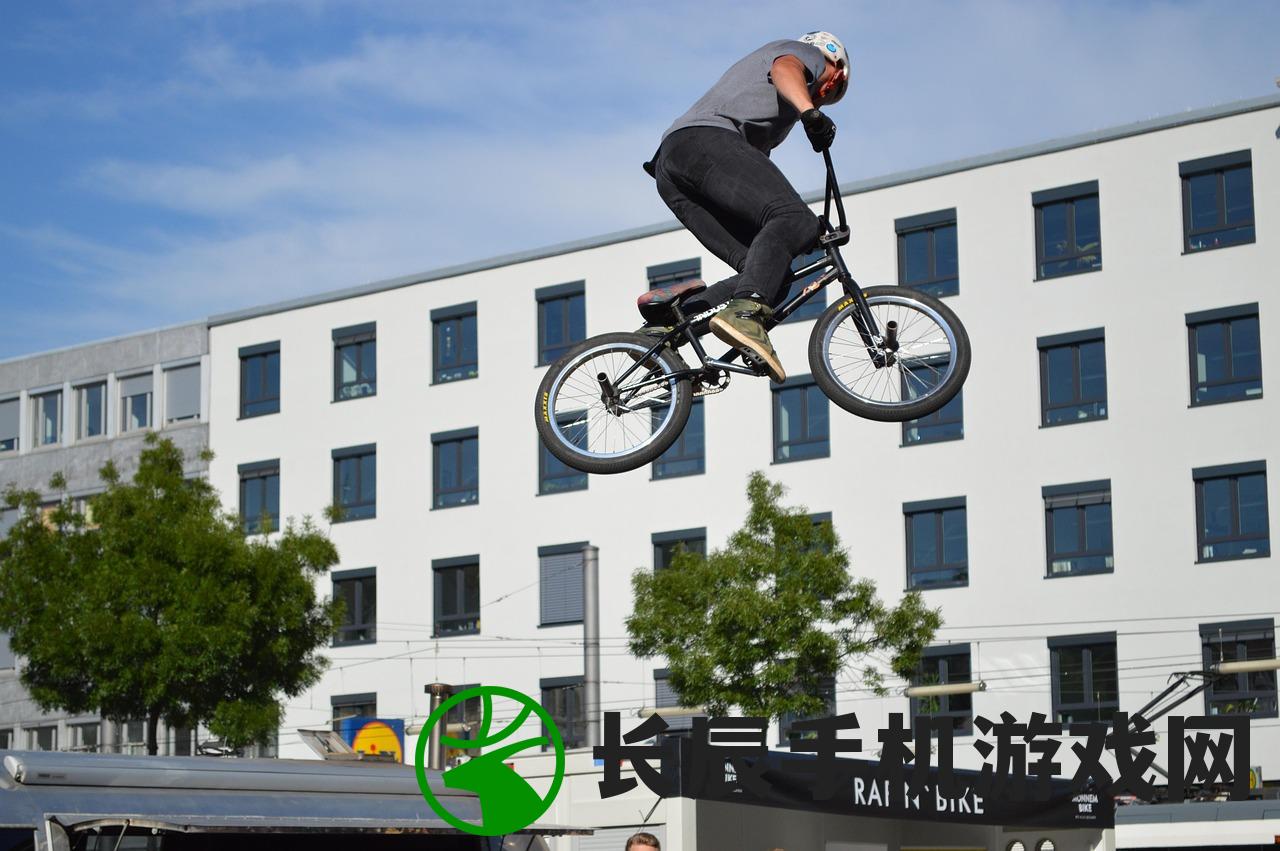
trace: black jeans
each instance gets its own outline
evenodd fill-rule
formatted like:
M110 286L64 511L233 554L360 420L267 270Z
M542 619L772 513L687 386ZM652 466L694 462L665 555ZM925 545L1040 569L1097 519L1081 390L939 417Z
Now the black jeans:
M818 219L771 160L732 130L708 127L691 127L674 132L662 144L653 163L658 192L677 218L706 248L738 272L687 301L686 315L704 311L735 297L752 297L777 307L788 293L782 286L793 258L812 248L821 233Z

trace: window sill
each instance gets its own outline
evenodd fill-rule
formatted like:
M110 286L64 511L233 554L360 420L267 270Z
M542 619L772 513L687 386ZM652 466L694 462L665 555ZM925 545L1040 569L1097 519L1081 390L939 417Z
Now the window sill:
M1202 254L1213 251L1243 246L1256 244L1256 236L1255 239L1248 240L1222 245L1193 249L1184 248L1182 252L1182 256Z
M539 629L549 629L562 627L581 626L585 623L581 620L551 623L539 623L537 627Z
M831 457L829 450L825 454L819 455L808 456L801 458L781 459L775 458L771 464L775 465L797 463L808 461L815 461L827 459Z
M480 505L478 497L472 501L450 505L434 505L428 510L433 511L439 511L463 508L471 507Z
M1247 560L1251 560L1271 557L1271 552L1246 555L1240 555L1204 558L1198 558L1195 563L1198 564L1211 564L1234 561Z
M674 474L666 476L650 476L649 482L658 482L692 477L699 475L705 475L705 468L695 472Z
M254 414L242 414L236 418L239 421L254 419L279 414L280 412L278 408L277 410L273 411Z
M1188 409L1203 408L1219 405L1258 400L1263 398L1264 394L1260 393L1259 394L1230 399L1225 399L1202 402L1193 402L1188 405Z
M1037 275L1034 280L1036 282L1048 281L1102 271L1103 267L1100 265L1095 267L1060 273L1052 275L1044 276Z
M169 431L178 430L195 427L205 424L203 420L197 417L179 420L169 421L164 424L163 429Z
M964 434L951 437L936 438L928 440L923 440L907 443L906 442L900 443L900 448L908 448L933 444L942 443L954 442L963 440Z
M376 519L376 514L372 514L366 517L347 517L337 520L331 522L335 525L338 525Z
M445 640L453 638L471 636L480 634L480 629L477 627L472 629L447 632L444 633L433 630L432 640Z
M1110 417L1107 415L1103 415L1055 423L1042 423L1039 428L1044 429L1051 428L1066 427L1088 423L1105 421Z
M547 496L555 496L572 493L578 493L587 491L588 487L584 486L580 488L576 488L552 491L540 491L534 495L540 497Z
M79 437L74 441L73 446L89 445L106 442L110 440L109 435L97 435L90 437Z
M969 583L967 582L939 583L922 586L908 587L904 589L905 592L918 591L923 592L927 591L952 589L969 587Z
M1108 569L1104 568L1102 569L1084 570L1055 574L1046 573L1043 578L1047 580L1064 579L1084 576L1105 575L1110 575L1115 573L1115 567Z
M357 396L342 398L335 398L331 400L331 404L336 404L346 402L351 402L371 398L376 398L377 394L378 393L374 392Z
M376 644L376 638L348 641L336 641L331 644L331 648L339 648L361 646Z
M431 386L441 386L461 383L472 380L478 379L478 371L477 374L444 380L440 380L438 377L434 377L430 383Z

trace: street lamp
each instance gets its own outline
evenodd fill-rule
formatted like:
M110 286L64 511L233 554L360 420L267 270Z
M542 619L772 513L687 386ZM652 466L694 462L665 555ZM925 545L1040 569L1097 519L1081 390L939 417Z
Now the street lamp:
M934 685L921 685L907 687L904 692L905 696L912 698L923 698L964 695L986 690L986 681Z

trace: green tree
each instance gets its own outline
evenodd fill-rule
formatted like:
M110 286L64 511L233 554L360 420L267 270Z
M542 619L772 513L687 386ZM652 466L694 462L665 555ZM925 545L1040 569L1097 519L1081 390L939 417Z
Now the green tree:
M849 561L830 523L815 524L803 508L781 506L784 489L758 472L751 474L747 490L749 510L745 525L732 535L726 547L704 556L678 551L667 570L637 570L633 575L634 607L627 621L631 651L641 657L666 657L671 684L685 705L701 705L717 715L735 707L748 715L776 718L785 713L822 714L821 685L849 665L858 666L862 685L882 695L886 691L880 658L898 677L910 678L942 620L937 610L926 609L918 592L908 592L894 608L879 602L873 581L850 576Z
M156 754L158 723L189 727L202 723L233 747L265 741L277 730L282 717L280 695L296 696L317 681L327 661L316 652L334 634L338 607L316 597L314 578L338 560L334 544L308 520L289 527L275 540L245 537L239 519L223 511L216 490L203 478L184 477L182 452L169 440L148 435L135 476L126 482L110 462L100 472L107 490L91 500L91 523L65 499L51 511L41 511L37 493L10 488L5 495L9 507L22 507L19 521L0 543L0 628L10 632L12 650L24 659L20 679L42 709L98 713L113 720L146 719L148 753ZM50 486L65 489L61 475Z

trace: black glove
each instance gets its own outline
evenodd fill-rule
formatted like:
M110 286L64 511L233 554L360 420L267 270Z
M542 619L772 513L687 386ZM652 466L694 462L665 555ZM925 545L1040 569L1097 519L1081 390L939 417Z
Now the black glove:
M830 147L835 137L836 129L834 122L817 108L812 108L802 113L800 119L807 135L815 152L822 152Z

